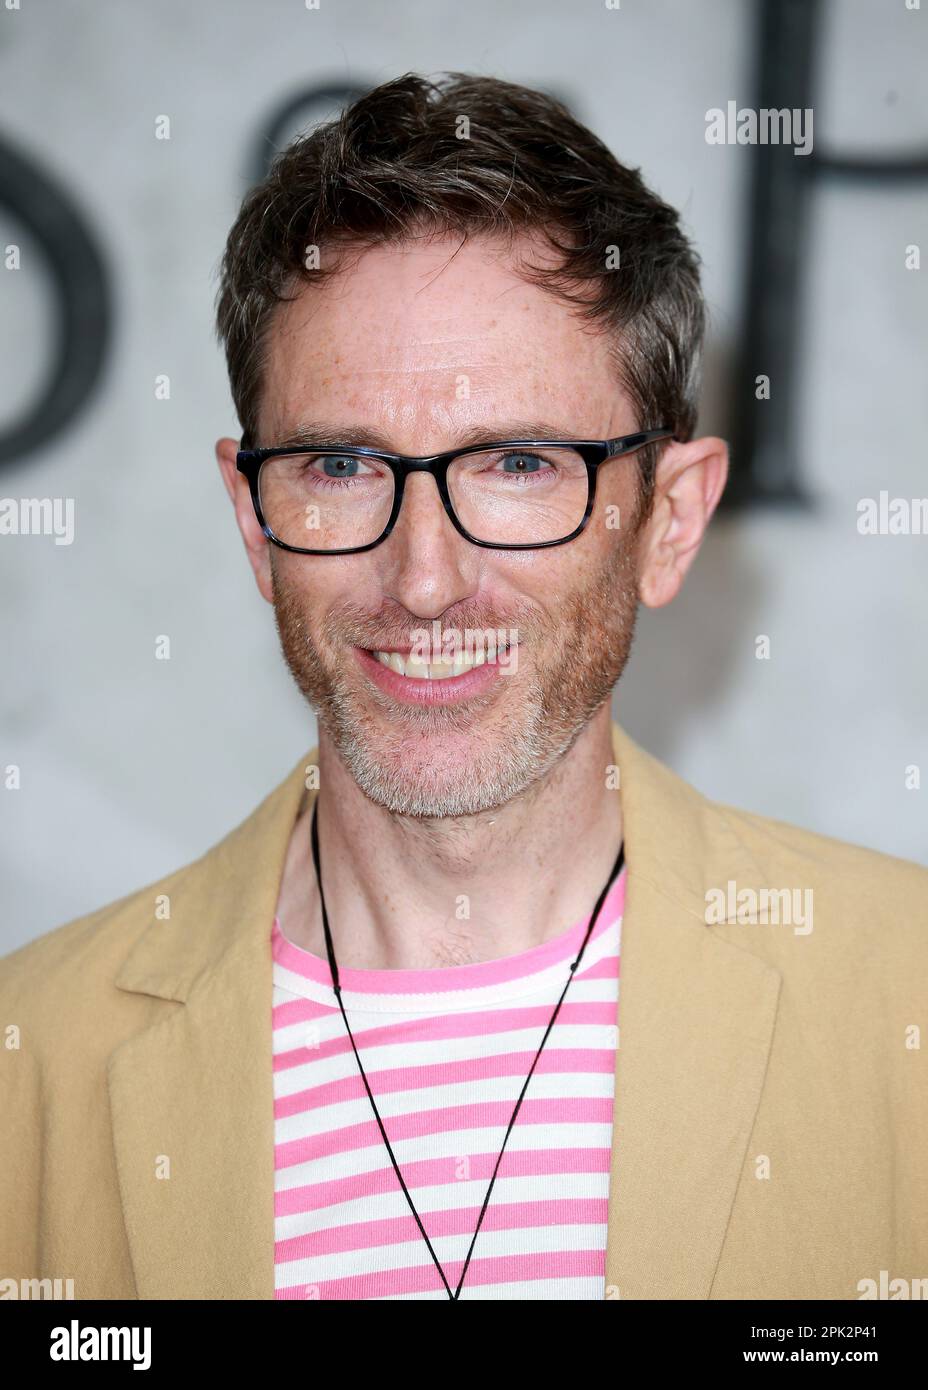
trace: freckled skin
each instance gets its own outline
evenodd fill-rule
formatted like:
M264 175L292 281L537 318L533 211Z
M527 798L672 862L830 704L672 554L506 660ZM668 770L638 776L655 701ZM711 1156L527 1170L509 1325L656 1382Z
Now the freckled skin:
M527 834L525 820L534 798L573 798L585 786L587 803L576 811L577 833L602 821L602 769L610 760L610 695L628 659L639 600L657 607L675 597L725 481L725 445L712 439L670 445L661 459L653 513L637 533L629 526L635 511L635 456L609 462L600 471L594 514L586 530L573 542L541 551L510 552L474 547L453 529L430 476L409 478L402 511L390 538L364 555L296 556L268 543L258 528L244 481L234 468L235 440L226 439L216 449L260 590L273 605L284 655L299 687L318 712L321 762L329 761L328 778L353 805L358 787L369 802L410 825L439 865L474 859L479 849L474 817L493 816L494 845L510 840L523 856L551 863L551 832ZM399 453L428 454L451 448L468 430L520 419L548 421L565 437L607 438L640 428L618 379L608 340L543 289L524 283L513 257L544 254L535 242L503 243L444 236L366 251L323 287L308 287L278 311L270 338L258 443L279 441L302 419L376 429ZM437 618L444 627L518 630L518 670L497 679L485 694L450 708L401 706L388 698L361 672L351 648L405 640ZM396 837L376 819L370 823L371 843ZM591 885L616 847L603 840ZM447 900L438 900L432 921L436 932L448 916ZM606 505L619 507L620 529L606 526ZM372 899L368 909L385 923L391 909Z
M472 814L510 799L553 765L609 694L625 663L633 632L637 595L632 548L626 536L596 524L568 546L535 552L481 551L456 534L445 516L432 479L412 478L396 531L379 549L356 557L271 556L273 595L282 644L289 666L357 780L375 800L410 815ZM270 440L304 414L375 424L403 452L423 453L445 448L471 425L544 415L570 434L600 438L633 430L636 424L618 390L605 339L583 334L576 320L549 296L525 283L503 262L467 248L448 263L448 247L370 253L332 294L309 295L284 310L270 352L265 437ZM382 698L344 657L345 645L402 636L435 617L458 628L517 628L520 637L519 668L473 705L447 709L400 708ZM619 461L603 470L596 516L609 501L631 516L634 504L634 468ZM460 399L460 376L469 378L470 396Z

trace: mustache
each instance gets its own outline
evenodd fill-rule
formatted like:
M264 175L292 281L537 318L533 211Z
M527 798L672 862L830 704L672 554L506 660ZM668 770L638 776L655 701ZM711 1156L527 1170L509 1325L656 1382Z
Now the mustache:
M437 654L456 648L460 650L477 643L494 645L500 650L526 641L530 630L523 613L501 618L469 613L458 616L427 619L411 616L400 624L394 619L373 626L369 612L361 621L343 608L338 612L329 612L325 622L325 637L332 646L351 645L368 650L415 650L424 656L433 651ZM537 615L532 625L537 625Z

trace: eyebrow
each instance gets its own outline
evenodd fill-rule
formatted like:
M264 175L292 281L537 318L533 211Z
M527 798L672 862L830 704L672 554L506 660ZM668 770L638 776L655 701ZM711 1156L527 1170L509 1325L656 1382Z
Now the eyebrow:
M389 454L400 453L385 436L375 429L354 425L334 425L319 421L311 422L299 423L285 438L276 441L273 447L303 447L314 450L328 449L340 446L374 448ZM457 439L451 448L513 440L580 439L569 432L549 423L536 421L508 420L489 427L481 426L467 431Z

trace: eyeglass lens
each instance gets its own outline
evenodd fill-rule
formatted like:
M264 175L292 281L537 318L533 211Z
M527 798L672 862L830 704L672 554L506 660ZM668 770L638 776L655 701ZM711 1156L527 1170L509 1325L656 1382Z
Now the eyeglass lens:
M448 491L455 514L466 531L477 540L492 544L520 544L561 540L576 530L582 521L588 500L588 472L580 453L565 447L533 446L529 448L497 448L462 455L452 461L447 472ZM385 461L335 451L275 455L263 462L259 476L259 495L266 524L283 544L314 550L345 549L368 545L379 539L388 523L394 500L394 475Z

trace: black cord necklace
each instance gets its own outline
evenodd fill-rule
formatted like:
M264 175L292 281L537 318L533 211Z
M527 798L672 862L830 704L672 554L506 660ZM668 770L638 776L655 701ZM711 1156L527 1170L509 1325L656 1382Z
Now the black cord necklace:
M571 965L568 979L555 1008L517 1101L492 1174L473 1236L456 1289L452 1290L423 1225L397 1163L363 1067L344 1007L337 965L322 888L316 811L318 798L313 807L311 830L313 858L319 891L326 946L332 979L332 987L337 999L371 1106L384 1143L409 1206L450 1299L458 1300L506 1146L542 1050L554 1024L570 984L579 965L611 884L621 871L624 863L624 840L609 877L600 894L578 955Z

